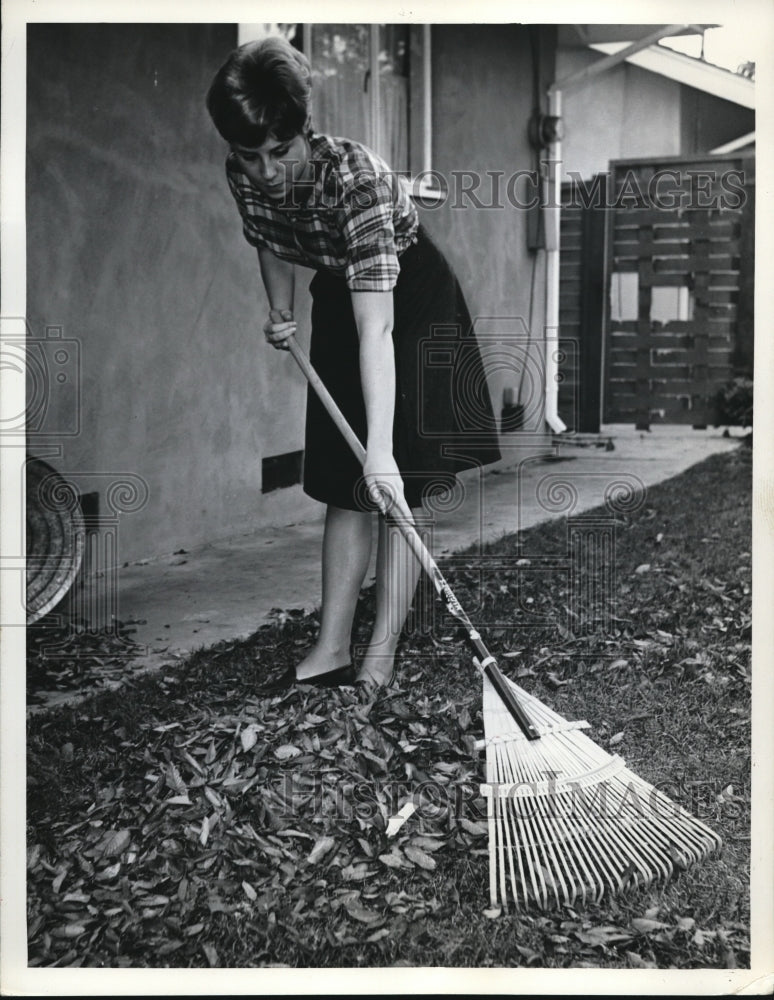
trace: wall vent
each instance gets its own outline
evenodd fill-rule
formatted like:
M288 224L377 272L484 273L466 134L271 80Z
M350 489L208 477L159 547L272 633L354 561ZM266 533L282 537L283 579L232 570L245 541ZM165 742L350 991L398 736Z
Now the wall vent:
M264 458L262 462L262 493L267 493L277 489L290 487L302 482L303 459L304 451L301 450Z

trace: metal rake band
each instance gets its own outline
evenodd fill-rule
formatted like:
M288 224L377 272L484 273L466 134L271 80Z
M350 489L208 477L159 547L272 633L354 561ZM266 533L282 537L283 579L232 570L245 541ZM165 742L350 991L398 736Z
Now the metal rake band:
M541 726L537 723L535 727L540 737L565 732L575 731L590 728L590 724L585 720L580 720ZM523 734L516 732L506 734L500 734L475 741L475 749L479 750L491 746L500 745L524 740Z
M576 776L562 779L553 778L542 781L522 781L518 783L503 783L497 782L483 783L480 787L482 795L488 798L493 797L502 799L525 798L538 798L558 795L566 791L571 792L609 780L626 768L625 762L621 757L615 756L595 770Z

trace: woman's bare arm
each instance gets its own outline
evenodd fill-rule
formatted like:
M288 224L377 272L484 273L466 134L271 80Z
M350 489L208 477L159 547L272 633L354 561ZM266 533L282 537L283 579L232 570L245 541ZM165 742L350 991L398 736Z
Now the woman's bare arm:
M293 312L295 281L295 264L279 258L267 249L259 248L258 252L261 275L270 305L270 313L269 320L264 328L267 340L277 348L288 349L284 341L295 333L296 327L293 317Z
M367 421L366 459L364 465L364 475L369 485L378 485L389 494L402 493L403 485L393 454L393 427L396 385L394 351L392 335L393 321L393 292L352 292L353 311L360 340L359 352L360 374Z

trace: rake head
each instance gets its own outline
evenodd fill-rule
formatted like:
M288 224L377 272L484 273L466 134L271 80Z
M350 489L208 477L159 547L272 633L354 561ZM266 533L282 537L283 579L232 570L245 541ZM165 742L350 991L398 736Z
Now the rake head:
M568 722L511 681L507 681L540 731L540 739L530 741L517 729L493 687L484 678L483 707L486 736L478 745L486 749L486 784L480 786L488 807L491 904L507 909L511 901L518 907L535 903L542 908L572 904L578 899L600 900L606 892L621 892L665 879L720 848L721 840L714 832L662 792L633 773L619 756L608 754L586 735L587 722Z

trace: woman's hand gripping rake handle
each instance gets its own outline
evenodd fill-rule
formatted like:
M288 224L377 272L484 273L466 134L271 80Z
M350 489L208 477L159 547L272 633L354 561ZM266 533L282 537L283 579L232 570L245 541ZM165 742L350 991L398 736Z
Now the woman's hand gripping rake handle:
M450 613L461 622L476 653L476 662L481 672L488 678L505 706L526 737L531 740L538 739L540 735L522 706L514 695L510 686L483 642L480 635L459 603L432 556L416 531L410 511L401 497L397 499L390 510L385 499L382 495L377 501L382 514L391 519L399 528L415 556L432 581L435 588ZM294 336L290 336L285 342L300 368L361 464L366 454L364 447L354 432Z

